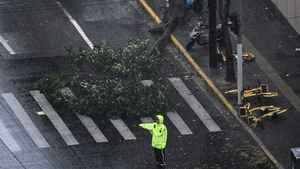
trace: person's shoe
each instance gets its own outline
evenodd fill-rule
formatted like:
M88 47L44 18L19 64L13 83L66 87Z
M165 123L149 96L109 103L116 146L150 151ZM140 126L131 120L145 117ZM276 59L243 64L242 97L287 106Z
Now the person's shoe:
M185 47L187 51L191 51L193 47L189 42Z

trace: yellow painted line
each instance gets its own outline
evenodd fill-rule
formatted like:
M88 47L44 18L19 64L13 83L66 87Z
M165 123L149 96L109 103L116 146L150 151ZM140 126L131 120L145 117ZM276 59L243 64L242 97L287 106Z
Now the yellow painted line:
M208 85L217 96L223 103L229 111L230 111L236 114L236 111L232 105L224 96L220 91L208 77L204 72L194 60L192 57L186 50L183 46L177 39L174 35L171 35L171 39L173 43L180 51L185 57L189 63L190 64L191 64L193 68L197 73L197 74L205 80ZM147 3L145 0L139 0L140 3L150 15L154 20L156 23L160 23L161 21L160 19L153 10Z
M284 168L275 158L272 154L263 143L256 135L252 130L244 121L240 119L237 113L237 112L232 105L224 96L220 91L214 84L194 60L192 57L186 50L183 46L176 38L174 35L171 35L171 39L173 43L180 51L185 57L187 60L192 66L199 76L203 78L214 93L223 103L228 110L232 113L244 129L248 132L261 148L265 153L268 157L278 169L284 169ZM156 23L160 23L161 21L160 19L153 10L147 3L145 0L138 0L140 3L150 15L154 20Z
M145 0L139 0L140 3L150 15L154 20L157 24L161 22L161 20L158 16L148 4Z

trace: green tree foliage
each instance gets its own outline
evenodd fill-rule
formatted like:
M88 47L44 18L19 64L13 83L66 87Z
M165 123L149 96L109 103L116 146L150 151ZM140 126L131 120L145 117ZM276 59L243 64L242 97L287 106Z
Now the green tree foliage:
M147 115L161 111L167 111L172 107L172 103L169 99L171 94L169 85L165 79L160 78L161 63L164 62L163 58L154 53L149 53L148 47L151 46L149 40L145 40L135 39L128 42L126 47L115 49L105 44L98 46L91 50L84 49L78 52L70 51L66 61L66 66L68 66L68 72L64 72L69 76L55 74L39 81L39 88L45 93L52 103L61 108L68 109L64 111L70 111L83 114L91 115L110 116ZM76 97L64 96L59 92L62 87L69 87ZM153 85L143 85L142 80L153 80Z

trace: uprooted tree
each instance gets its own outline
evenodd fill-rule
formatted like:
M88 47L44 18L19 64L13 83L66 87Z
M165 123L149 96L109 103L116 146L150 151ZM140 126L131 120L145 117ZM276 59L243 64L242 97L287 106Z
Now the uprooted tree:
M161 64L164 62L164 58L155 53L149 53L148 47L151 46L149 40L145 40L135 39L128 42L127 46L120 48L113 48L106 44L99 45L92 49L86 49L75 52L71 50L68 51L69 55L65 57L65 68L64 72L49 75L39 81L37 86L47 97L54 106L59 110L63 112L71 112L97 116L101 117L105 116L140 115L150 115L157 112L170 110L172 106L170 87L166 80L160 77ZM73 96L63 94L60 90L64 88L68 88L72 90Z

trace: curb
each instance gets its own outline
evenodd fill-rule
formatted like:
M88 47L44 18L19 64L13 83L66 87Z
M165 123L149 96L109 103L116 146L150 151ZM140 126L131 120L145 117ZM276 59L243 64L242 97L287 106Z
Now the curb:
M250 135L260 147L264 152L267 156L278 169L284 169L284 168L275 158L272 154L263 143L261 140L252 130L244 121L240 119L236 110L232 105L224 96L220 91L214 84L212 80L208 77L200 67L194 60L192 57L179 41L177 39L174 35L171 35L171 40L175 46L184 56L188 62L201 78L206 82L209 87L213 92L220 100L224 105L234 116L241 125ZM141 5L154 20L157 24L161 22L160 18L148 4L145 0L138 0L138 1Z

